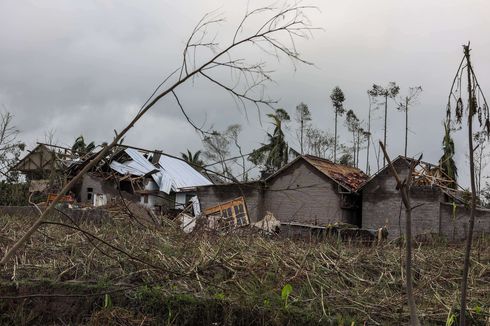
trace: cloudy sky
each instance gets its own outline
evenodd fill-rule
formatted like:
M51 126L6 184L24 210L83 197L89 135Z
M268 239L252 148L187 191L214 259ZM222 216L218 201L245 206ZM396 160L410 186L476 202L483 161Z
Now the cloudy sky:
M205 13L217 9L226 19L216 31L216 40L224 46L230 42L230 32L239 22L246 9L262 5L263 1L190 0L186 1L60 1L28 1L0 0L0 105L15 115L15 124L21 131L21 139L30 145L43 140L47 131L53 131L59 145L69 145L80 134L97 143L110 140L114 129L121 130L162 79L179 65L186 40L194 26ZM490 23L488 19L490 3L484 0L439 0L429 1L355 0L333 1L308 1L320 9L309 14L312 24L323 29L314 33L311 39L298 41L297 45L304 58L313 62L315 66L298 65L295 70L286 59L276 62L259 51L247 50L235 54L251 62L265 59L270 65L276 83L266 87L267 95L279 100L278 105L292 113L299 102L307 103L312 112L314 125L328 131L333 131L333 110L328 96L333 87L340 86L346 95L346 107L354 110L361 119L367 119L368 103L366 92L374 82L383 85L395 80L401 87L401 93L405 94L410 86L421 85L424 91L410 113L409 155L423 152L425 161L437 161L441 155L442 123L451 82L462 56L462 44L471 41L473 62L484 91L490 92ZM176 91L187 111L196 124L221 129L238 122L245 128L239 138L247 151L265 141L265 131L271 127L264 118L260 124L256 108L250 107L247 115L240 111L226 92L200 78ZM158 148L172 154L201 148L200 136L188 124L170 97L161 101L128 134L125 143L153 149ZM388 136L390 152L393 156L403 152L403 136L404 116L390 103ZM466 164L464 130L456 136L459 166ZM382 138L381 109L373 120L374 138ZM292 127L287 133L293 145L294 131ZM344 130L340 136L345 142L351 140ZM269 109L264 108L260 114L265 115ZM202 53L203 59L210 53Z

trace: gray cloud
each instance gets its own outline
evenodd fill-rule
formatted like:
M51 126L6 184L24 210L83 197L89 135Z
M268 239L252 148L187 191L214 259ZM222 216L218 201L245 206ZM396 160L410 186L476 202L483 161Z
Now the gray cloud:
M170 1L83 1L75 2L6 0L0 3L0 102L13 112L23 140L29 143L42 139L46 130L55 129L60 143L69 144L80 134L99 142L106 141L127 122L163 77L179 65L183 46L194 25L204 13L216 9L222 11L227 20L219 29L218 40L229 40L231 28L237 24L249 1L188 1L181 3ZM437 161L441 154L442 122L450 84L462 54L461 44L472 41L474 63L483 89L490 92L490 44L487 34L490 28L486 15L490 8L486 1L415 1L405 2L384 0L368 1L313 1L321 10L310 15L313 24L325 29L315 33L313 39L298 41L298 46L306 58L314 62L316 67L300 65L295 72L287 61L274 62L269 59L277 85L272 85L267 89L269 96L281 99L278 105L292 112L301 100L310 106L316 127L332 130L333 124L329 93L338 84L346 94L348 108L354 109L360 117L367 119L367 90L374 83L385 84L390 81L397 81L403 94L409 86L420 85L424 88L419 104L410 112L410 155L423 151L425 160ZM264 129L270 127L264 118L261 126L254 108L249 108L248 119L235 105L229 95L203 79L177 90L189 114L199 124L203 122L221 129L233 123L244 124L242 140L248 150L264 140ZM127 142L140 146L164 149L174 155L188 148L195 150L201 148L199 137L186 122L170 97L161 102L128 135ZM393 104L389 114L389 148L393 156L403 151L403 114L394 111ZM457 135L458 162L461 167L465 163L464 130ZM248 48L239 54L253 61L266 57ZM375 137L382 137L382 120L374 121ZM261 6L261 1L250 1L249 7ZM344 130L340 137L349 142L348 135Z

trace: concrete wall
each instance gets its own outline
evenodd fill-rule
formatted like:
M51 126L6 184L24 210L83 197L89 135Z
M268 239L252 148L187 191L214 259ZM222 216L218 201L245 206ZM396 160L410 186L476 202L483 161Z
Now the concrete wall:
M390 171L387 169L381 172L362 189L362 228L375 229L386 226L389 233L388 238L397 238L400 234L400 225L402 233L405 233L405 209L401 201L401 197L396 187L396 182ZM438 188L424 186L422 187L412 187L411 194L412 207L417 207L412 212L412 230L414 235L426 233L439 233L440 203L442 199L442 195ZM401 178L405 178L408 173L408 167L402 159L395 162L395 167Z
M453 205L449 203L440 203L441 233L451 240L460 240L465 239L468 229L468 224L470 212L470 209L461 205L456 206L455 214L453 214ZM482 234L490 234L490 210L486 209L477 209L475 217L474 233L474 237L477 237Z
M197 194L202 210L233 199L243 196L245 200L249 216L251 222L255 222L264 218L263 203L262 182L252 182L254 183L217 185L197 187Z
M77 194L76 198L78 202L89 204L93 204L93 196L96 194L105 194L107 197L107 202L110 202L112 198L120 196L118 192L114 185L110 181L106 181L96 176L89 174L84 175L81 184L74 190ZM89 190L92 189L91 193Z
M308 224L316 224L321 225L338 222L352 223L351 214L341 208L341 201L337 189L338 185L306 162L299 160L272 179L268 181L265 193L264 207L266 211L272 212L276 218L282 222L296 222Z

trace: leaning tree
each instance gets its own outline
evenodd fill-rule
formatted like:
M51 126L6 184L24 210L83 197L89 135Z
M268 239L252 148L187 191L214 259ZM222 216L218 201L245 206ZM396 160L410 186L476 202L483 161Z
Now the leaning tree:
M460 325L465 325L466 319L467 293L468 278L475 217L477 198L475 175L475 161L474 156L475 150L474 143L474 123L477 122L477 127L482 128L489 134L490 130L490 121L488 104L482 91L472 65L470 57L470 44L462 46L464 54L456 73L450 90L447 107L447 120L456 119L456 124L461 126L463 122L463 117L467 119L469 160L471 192L470 214L468 224L464 260L462 282L461 286L460 317ZM466 85L467 99L463 100L464 88Z

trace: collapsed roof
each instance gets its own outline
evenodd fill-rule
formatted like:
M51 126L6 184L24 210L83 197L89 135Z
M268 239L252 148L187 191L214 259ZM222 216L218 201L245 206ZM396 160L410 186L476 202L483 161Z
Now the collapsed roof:
M426 186L440 189L446 195L460 203L465 203L468 201L464 198L464 189L454 180L444 172L440 165L433 164L423 161L419 161L417 165L414 168L411 182L413 186ZM403 164L408 170L411 162L415 161L415 159L400 155L392 161L392 164ZM362 186L369 183L384 171L388 169L390 165L386 165L375 174L371 176L369 180L365 182Z
M361 170L355 167L339 164L337 164L329 160L309 155L304 155L304 159L312 165L318 170L338 183L351 191L356 191L367 181L369 177Z
M141 153L137 150L130 148L126 148L124 153L128 154L131 160L121 163L115 160L111 162L110 167L115 171L123 175L130 175L139 176L150 175L158 186L160 191L168 194L173 191L180 192L186 189L198 186L211 185L212 183L187 163L182 160L162 154L157 163L153 164Z

